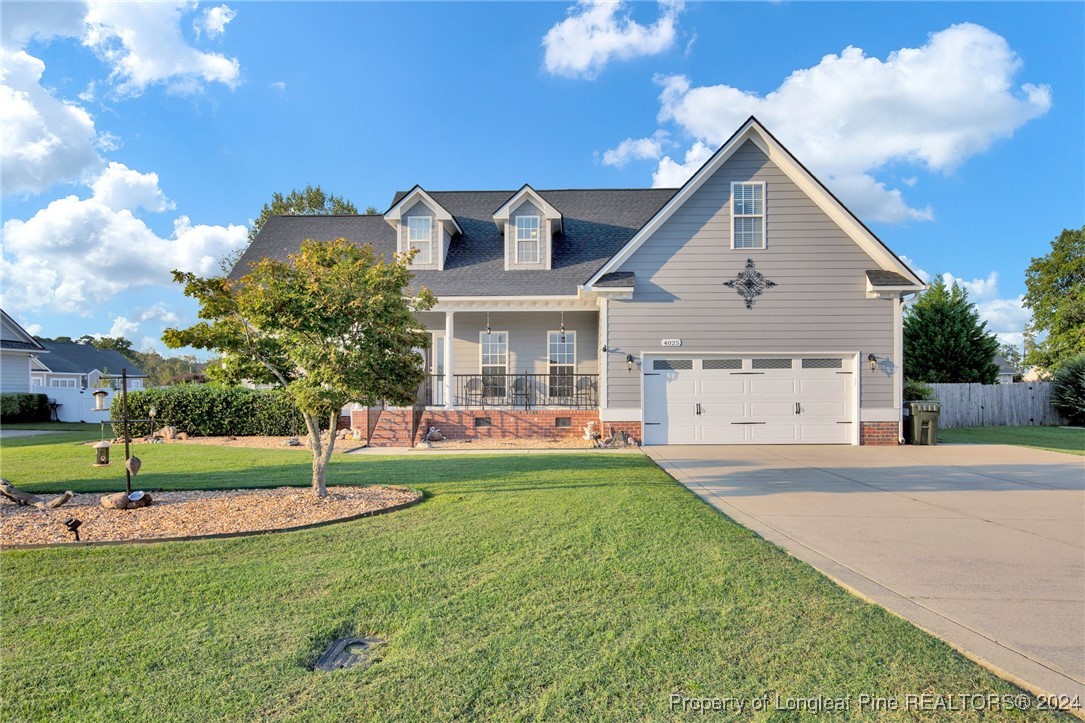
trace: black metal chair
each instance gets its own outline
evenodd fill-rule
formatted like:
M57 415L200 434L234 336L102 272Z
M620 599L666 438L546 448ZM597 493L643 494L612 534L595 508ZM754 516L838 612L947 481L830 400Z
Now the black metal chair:
M485 391L485 386L481 377L471 377L464 383L464 395L469 407L474 403L484 407Z
M595 406L595 400L596 382L592 377L586 376L582 376L577 381L575 385L575 396L577 406L590 408Z
M530 382L528 378L524 376L517 376L512 380L511 390L513 405L522 405L526 409L530 407Z

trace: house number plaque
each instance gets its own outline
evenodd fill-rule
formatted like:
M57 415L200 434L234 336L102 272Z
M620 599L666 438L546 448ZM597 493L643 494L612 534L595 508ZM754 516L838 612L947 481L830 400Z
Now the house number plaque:
M682 339L662 339L660 344L664 347L682 347Z

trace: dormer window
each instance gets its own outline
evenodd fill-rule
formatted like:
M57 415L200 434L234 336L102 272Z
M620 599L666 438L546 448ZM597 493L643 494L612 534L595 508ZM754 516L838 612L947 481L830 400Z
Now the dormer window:
M765 182L731 182L732 198L732 249L765 249Z
M420 264L432 264L432 216L410 216L408 220L408 249L418 249L414 262Z
M516 263L538 263L540 259L540 239L541 217L532 215L516 216Z

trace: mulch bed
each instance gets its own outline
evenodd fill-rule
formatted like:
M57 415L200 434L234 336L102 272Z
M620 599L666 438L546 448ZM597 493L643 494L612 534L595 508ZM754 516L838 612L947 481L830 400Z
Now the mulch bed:
M152 492L153 505L136 510L106 510L98 504L102 494L76 494L66 505L44 511L6 501L0 505L0 546L71 542L75 539L62 523L71 516L81 520L80 535L83 542L122 541L260 532L299 527L349 518L417 501L421 496L419 492L401 487L372 486L368 487L330 487L326 498L317 498L309 488L288 488L249 490Z

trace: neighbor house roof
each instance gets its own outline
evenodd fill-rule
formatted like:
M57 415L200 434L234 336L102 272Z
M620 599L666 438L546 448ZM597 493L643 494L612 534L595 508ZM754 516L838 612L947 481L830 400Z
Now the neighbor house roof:
M60 342L44 341L43 345L51 354L46 360L39 360L53 373L69 373L86 374L96 370L119 375L125 368L129 377L147 377L132 361L115 351L98 349L92 345Z
M44 347L8 314L0 308L0 349L34 352L45 352Z
M1017 374L1018 372L1002 355L995 353L994 362L999 368L999 374Z
M609 259L673 196L675 189L592 189L584 190L540 190L536 192L563 215L563 230L553 238L552 269L506 271L504 257L505 241L493 219L494 209L500 208L517 190L479 191L432 191L427 194L452 214L463 232L452 239L444 270L415 270L415 282L441 296L542 296L571 295ZM288 254L295 253L304 239L329 240L342 237L355 243L372 243L378 252L391 257L397 250L395 230L379 215L355 215L347 216L276 216L269 218L233 270L230 278L237 278L248 271L249 263L264 258L285 260ZM399 192L393 200L393 208L408 192Z

